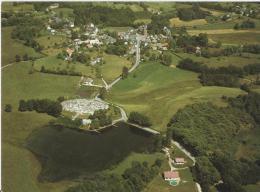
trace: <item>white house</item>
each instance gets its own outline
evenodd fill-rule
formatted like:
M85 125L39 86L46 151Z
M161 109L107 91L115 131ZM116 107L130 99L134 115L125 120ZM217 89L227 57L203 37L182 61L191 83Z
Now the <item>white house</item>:
M87 125L91 124L92 120L90 119L82 119L82 123L83 125Z
M178 157L174 159L174 163L178 165L184 165L182 164L186 163L185 159L183 158Z

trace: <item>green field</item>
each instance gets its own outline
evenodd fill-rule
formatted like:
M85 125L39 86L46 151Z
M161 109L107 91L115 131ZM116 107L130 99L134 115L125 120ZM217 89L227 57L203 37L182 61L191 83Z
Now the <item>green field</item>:
M43 45L43 50L42 52L48 55L55 56L63 50L63 45L61 45L69 40L64 36L60 35L46 35L38 38L36 40L42 47Z
M206 102L210 101L223 106L223 101L220 99L222 95L233 96L243 93L240 89L219 87L211 86L213 87L202 87L199 81L196 73L191 72L172 67L170 68L157 63L150 63L141 63L141 66L126 79L121 81L113 87L109 95L108 99L125 108L127 112L136 111L143 113L149 117L153 124L152 128L162 131L166 131L166 125L173 114L177 112L177 110L184 107L185 105L200 102Z
M73 9L69 8L57 8L53 10L56 14L57 13L58 16L61 16L66 18L74 16L73 15Z
M102 30L104 31L115 32L125 32L133 28L129 27L106 27Z
M45 57L36 61L35 62L34 68L39 71L40 71L42 65L43 66L47 69L52 70L58 70L56 69L63 70L61 69L71 70L73 67L76 72L80 72L84 75L93 77L94 79L95 74L95 70L92 70L90 66L87 66L78 62L72 63L68 63L68 62L61 59L59 59L55 56L51 56L49 57Z
M15 6L14 7L12 2L5 2L3 3L2 4L2 11L5 12L11 12L9 11L18 12L23 12L32 11L34 10L34 6L32 4L20 3Z
M245 65L252 64L260 62L260 57L258 54L242 53L241 56L223 56L207 58L203 57L198 57L194 54L180 53L178 53L178 55L184 58L190 58L194 60L195 61L201 62L205 65L212 68L225 67L232 65L238 67L244 67Z
M209 37L210 38L215 41L219 41L223 43L232 44L251 44L260 43L260 33L255 33L248 32L244 33L236 33L218 34L210 34Z
M15 40L11 38L11 33L13 29L13 27L3 27L2 30L2 38L1 36L2 44L2 66L15 62L15 57L16 55L20 55L22 58L24 54L28 54L29 58L30 56L35 57L39 57L43 56L39 53L35 52L36 51L32 48L24 45L22 43Z
M131 67L131 62L125 58L124 57L120 57L115 55L111 55L106 54L102 55L104 56L105 64L104 63L101 67L101 71L103 76L106 81L110 82L116 78L120 75L122 74L122 68L125 66L129 68Z
M42 191L43 187L47 191L62 191L72 182L64 182L52 184L47 183L43 184L38 183L37 176L40 170L40 164L31 153L24 148L24 146L26 139L31 132L41 127L53 118L47 115L34 112L24 112L22 113L17 111L18 104L20 99L45 98L55 99L60 96L73 96L76 91L79 77L67 77L54 75L35 73L30 75L28 74L31 64L30 62L25 62L21 63L17 63L2 70L2 107L6 104L12 104L13 112L9 113L3 112L2 115L3 152L3 183L5 191L10 192L19 192L23 191L30 192L35 192Z
M76 93L77 88L80 77L64 76L48 74L38 73L36 72L32 74L28 73L31 67L31 62L24 62L22 63L18 63L14 65L10 66L6 68L2 71L2 93L3 93L2 97L3 99L2 104L7 104L9 103L13 105L14 110L17 110L18 104L20 99L44 98L55 99L60 96L71 97Z
M151 166L156 160L157 159L165 159L164 154L160 153L147 154L141 153L131 153L126 159L116 166L111 170L106 171L109 173L119 174L117 175L122 175L126 169L130 168L133 161L143 162L146 161Z
M116 9L120 9L129 8L134 12L138 12L143 11L143 8L139 5L137 3L129 5L128 5L124 3L120 3L104 2L97 2L93 3L94 5L108 7Z
M158 175L151 181L143 192L159 192L157 191L164 192L170 192L174 191L179 192L197 192L197 190L190 171L189 169L181 170L179 172L181 179L181 181L178 186L172 186L167 182L169 181L165 181L161 174L162 174L163 171L169 170L169 167L166 160L165 160L162 167L161 171L162 172Z

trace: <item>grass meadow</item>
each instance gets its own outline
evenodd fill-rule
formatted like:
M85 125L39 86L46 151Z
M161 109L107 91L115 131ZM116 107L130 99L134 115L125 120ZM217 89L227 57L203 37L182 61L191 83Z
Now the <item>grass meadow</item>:
M140 67L126 79L121 81L113 87L108 96L108 100L112 101L121 106L129 113L132 111L138 111L148 116L153 123L152 128L163 132L166 131L166 126L172 116L180 109L186 105L198 102L206 102L210 101L220 105L225 105L221 99L221 95L234 96L244 93L240 89L211 86L212 87L204 87L199 83L198 74L192 72L171 67L170 68L157 63L147 62L149 63L141 63Z
M2 44L2 66L15 62L15 56L18 55L22 58L24 54L28 54L28 56L36 57L40 57L42 56L41 54L36 52L33 48L23 45L23 43L18 41L11 38L11 33L13 29L13 27L2 27L2 38L1 36ZM4 44L4 48L3 46Z

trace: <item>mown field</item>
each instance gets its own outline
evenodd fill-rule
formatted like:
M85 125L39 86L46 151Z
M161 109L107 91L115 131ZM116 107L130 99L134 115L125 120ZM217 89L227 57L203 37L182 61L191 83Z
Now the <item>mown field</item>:
M151 120L153 124L152 128L162 131L166 131L166 126L173 114L186 105L198 102L206 102L210 101L222 105L224 104L221 99L221 95L234 96L244 93L240 89L219 87L211 86L213 87L202 87L198 79L198 74L176 68L170 68L157 63L142 63L138 69L126 79L121 81L113 87L108 97L108 100L112 101L125 108L127 112L136 111L140 112L148 116Z
M103 76L106 81L110 82L120 75L122 74L122 69L124 66L130 68L132 64L131 61L126 59L127 58L117 56L115 55L104 54L103 57L105 61L105 65L104 63L100 68L101 68L101 72Z
M223 56L207 58L203 57L198 57L194 54L180 53L178 53L178 55L184 58L190 58L194 60L195 61L201 62L205 65L212 68L225 67L232 65L238 67L242 67L249 64L252 64L260 62L260 57L258 54L242 53L241 56Z
M47 55L54 56L55 56L63 50L63 43L68 42L68 38L62 35L46 35L36 38L36 40L43 48L42 52Z
M215 41L219 41L223 43L230 44L251 44L260 43L260 33L246 32L242 33L235 33L217 34L209 34L209 38L210 38Z
M34 6L31 4L20 3L15 6L14 6L12 2L6 2L2 4L2 11L6 12L10 11L17 12L25 12L32 11L34 10Z
M22 58L24 54L28 54L29 57L39 57L43 56L41 54L36 52L33 48L23 45L22 42L20 42L11 38L11 33L13 29L13 27L3 27L2 30L2 37L1 35L2 45L2 66L15 62L15 56L18 55Z
M174 191L179 192L197 192L197 190L190 171L189 169L184 169L186 170L180 170L179 173L182 180L181 181L178 186L172 186L166 181L164 179L161 174L158 175L151 181L143 192L159 192L157 191L164 192L170 192ZM168 170L170 169L168 164L167 163L166 159L163 163L162 170L163 171Z
M183 21L178 18L174 18L170 19L170 25L173 27L183 27L181 26L189 27L199 25L203 25L207 24L207 21L204 19L197 19L189 21Z

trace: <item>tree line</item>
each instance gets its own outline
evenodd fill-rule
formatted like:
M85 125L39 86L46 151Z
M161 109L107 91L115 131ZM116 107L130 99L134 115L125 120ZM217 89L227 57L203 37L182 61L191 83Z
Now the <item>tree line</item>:
M83 6L78 6L74 8L75 21L75 25L84 25L87 23L91 23L91 22L97 25L108 26L112 26L116 27L121 26L132 26L133 23L136 18L134 12L129 8L115 9L108 7L89 5L86 6L82 5Z
M154 164L150 166L146 161L145 163L145 161L141 163L137 161L133 161L131 167L125 170L122 176L122 177L112 174L96 174L92 176L90 176L80 184L69 188L66 192L79 192L77 191L86 192L93 191L102 192L100 191L113 192L117 191L124 192L133 192L142 191L147 184L148 183L159 173L159 168L161 167L162 161L159 159L157 159Z
M214 85L219 86L234 87L238 87L240 86L239 79L240 78L247 75L252 75L260 73L260 63L250 64L243 67L242 68L231 65L226 67L212 68L207 67L207 66L202 63L194 61L189 58L185 58L187 59L183 59L178 63L177 67L182 68L180 69L190 70L196 72L201 73L199 77L202 84L205 85L212 86Z
M190 8L183 8L177 9L177 14L180 19L181 20L188 21L196 19L206 19L204 18L208 16L211 15L211 13L207 11L205 11L201 9L200 8L197 4L192 4L194 5Z
M78 76L82 76L82 73L80 72L74 71L73 69L68 71L69 70L63 69L56 69L58 70L47 69L43 66L41 66L40 72L43 73L53 74L62 75Z
M61 112L62 112L62 108L61 104L57 101L53 101L49 99L31 99L27 100L21 100L19 101L19 105L18 110L22 112L27 111L35 111L39 113L46 113L49 115L56 117L60 116Z
M112 119L111 115L108 114L108 110L98 110L94 112L94 114L89 116L89 120L90 119L92 120L91 125L91 129L96 129L103 126L110 125L112 123Z
M152 125L148 117L138 112L131 112L129 115L128 121L131 123L138 124L138 125L150 127Z
M15 26L11 34L11 37L14 39L18 39L24 42L24 45L29 46L33 48L37 51L40 52L43 48L38 42L33 39L40 36L40 32L44 27L44 22L40 19L36 18L31 15L23 15L23 16L13 22L12 24L15 25Z

